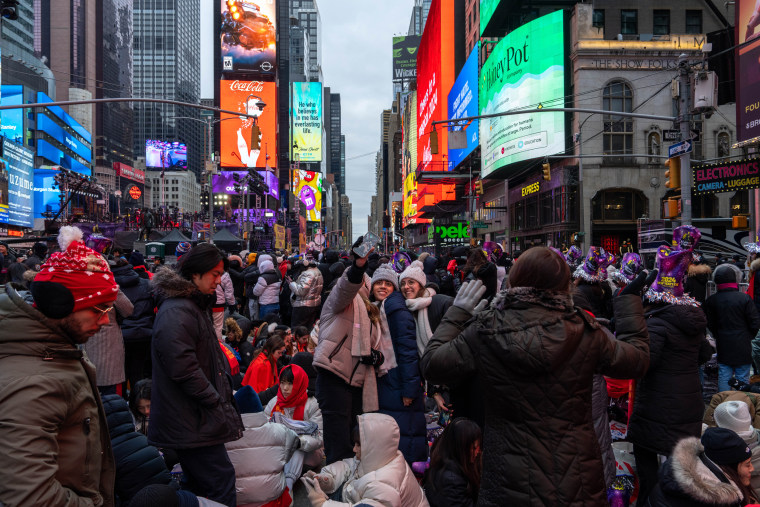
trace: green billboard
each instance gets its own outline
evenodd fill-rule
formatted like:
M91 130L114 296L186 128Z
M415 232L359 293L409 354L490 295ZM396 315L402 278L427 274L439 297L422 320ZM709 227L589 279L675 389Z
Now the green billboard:
M481 69L479 80L479 109L481 115L491 114L521 109L536 109L542 106L564 107L565 85L564 23L562 11L556 11L517 28L499 42ZM481 157L481 175L485 177L500 168L513 163L558 153L565 150L565 117L563 112L551 113L530 113L482 119L480 125Z
M480 20L480 34L482 37L485 30L501 0L480 0L479 10L480 14L479 18Z
M294 160L302 162L318 162L322 160L322 82L293 82L292 86L291 133Z

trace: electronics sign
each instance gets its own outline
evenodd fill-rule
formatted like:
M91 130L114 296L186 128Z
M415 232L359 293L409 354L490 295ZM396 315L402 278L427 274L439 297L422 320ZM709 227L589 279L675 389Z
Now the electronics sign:
M0 135L9 139L19 144L23 144L24 132L24 108L2 110L0 113ZM3 105L19 105L23 104L23 86L19 85L2 85L0 95L1 93L0 103Z
M187 169L187 148L185 144L178 142L172 142L156 140L146 140L146 167L151 168L159 168L166 169L183 170Z
M34 156L32 152L6 138L2 138L2 159L0 159L0 166L4 165L8 173L8 194L9 216L8 223L14 225L33 228L33 204L32 197L34 176L33 172Z
M322 160L322 128L323 104L322 83L316 82L293 82L292 99L293 108L291 112L292 122L292 138L294 159L303 162L318 162Z
M275 73L276 57L276 0L222 0L221 5L221 54L222 72L241 72L261 74L273 79Z
M420 36L399 36L393 38L393 81L412 80L416 79L417 73L417 54L420 43Z
M749 28L750 21L755 15L755 1L745 0L737 0L735 6L735 42L740 45L736 50L736 108L737 140L741 142L760 136L760 109L756 107L760 97L760 69L757 64L760 59L760 29L756 26Z
M274 82L230 80L221 80L220 85L220 108L252 115L254 118L221 113L220 131L221 157L221 167L252 168L277 167L276 122L276 87Z
M316 172L301 170L294 170L292 173L292 187L294 195L298 197L302 204L306 206L306 219L309 221L321 221L322 195L321 189L322 187L322 174Z
M498 43L481 70L479 84L480 115L492 114L522 108L535 108L539 103L565 97L564 50L564 27L562 11L556 11L524 25L511 32ZM482 119L480 125L481 151L481 176L485 178L497 169L513 163L559 153L565 150L565 117L562 112L552 113L537 113Z
M478 59L480 42L478 42L468 58L448 96L448 105L449 117L453 119L478 116ZM448 149L448 169L452 170L479 145L479 120L474 120L466 127L467 149ZM462 130L463 126L456 126L451 129L457 131Z

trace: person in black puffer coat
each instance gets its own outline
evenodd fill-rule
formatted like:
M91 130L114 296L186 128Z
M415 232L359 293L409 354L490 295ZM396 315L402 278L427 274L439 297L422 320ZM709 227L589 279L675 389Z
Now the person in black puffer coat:
M752 360L752 342L760 328L760 317L750 296L738 290L738 283L743 273L733 264L727 263L716 268L713 279L716 286L717 292L709 297L704 304L704 310L707 316L708 326L716 342L719 369L718 392L730 391L729 381L734 378L748 384Z
M171 476L162 457L157 449L149 444L146 437L135 430L134 422L126 401L118 395L105 395L102 399L103 405L106 415L116 468L115 492L118 499L124 506L140 490L144 487L153 484L171 484Z
M332 249L326 249L322 255L322 262L319 263L317 267L322 275L323 281L323 294L328 286L333 282L333 277L330 271L330 268L334 263L339 262L338 252ZM326 299L324 296L323 301Z
M482 442L482 432L480 427L472 421L459 416L447 426L443 433L435 442L431 451L430 467L425 475L424 486L426 496L431 507L473 507L477 501L482 468L481 452Z
M134 306L133 314L121 321L121 328L124 341L125 353L125 371L127 379L133 388L139 380L151 377L151 356L150 351L155 311L155 303L149 281L143 278L134 270L132 265L122 258L118 260L112 268L115 279L121 290Z

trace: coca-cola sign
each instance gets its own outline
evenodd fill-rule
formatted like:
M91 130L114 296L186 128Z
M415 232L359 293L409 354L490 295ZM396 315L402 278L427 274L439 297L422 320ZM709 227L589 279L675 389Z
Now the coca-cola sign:
M251 92L262 93L264 90L264 82L260 81L248 81L234 80L229 82L230 91L237 92Z
M277 116L276 87L274 82L236 80L221 80L220 85L220 108L237 114L222 113L220 125L221 165L226 168L277 168L276 117Z

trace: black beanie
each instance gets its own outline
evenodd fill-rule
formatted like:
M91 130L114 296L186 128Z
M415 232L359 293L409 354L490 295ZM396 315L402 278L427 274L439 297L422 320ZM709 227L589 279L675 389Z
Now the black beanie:
M719 465L732 465L740 463L750 458L752 454L750 449L743 439L730 429L714 427L706 429L701 439L701 442L705 449L705 454L710 460Z

